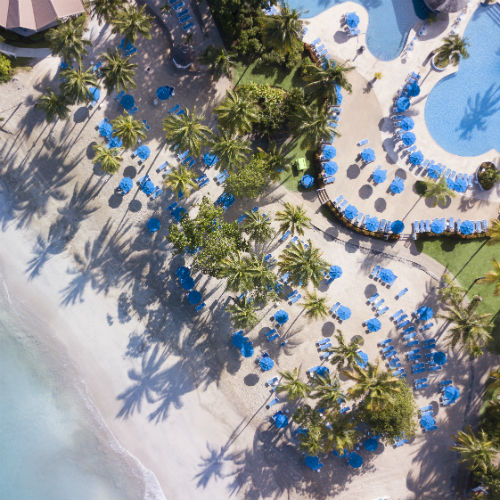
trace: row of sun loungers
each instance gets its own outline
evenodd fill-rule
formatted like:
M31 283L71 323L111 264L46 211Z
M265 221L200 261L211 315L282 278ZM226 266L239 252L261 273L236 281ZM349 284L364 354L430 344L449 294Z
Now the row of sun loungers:
M416 239L416 235L420 233L433 233L431 224L432 224L430 220L417 220L412 223L413 235L413 239ZM452 216L449 219L443 218L441 220L444 227L444 231L458 233L462 232L460 229L462 221L463 220L459 219L455 220ZM488 232L488 223L486 219L480 221L473 221L474 228L472 234L480 234Z

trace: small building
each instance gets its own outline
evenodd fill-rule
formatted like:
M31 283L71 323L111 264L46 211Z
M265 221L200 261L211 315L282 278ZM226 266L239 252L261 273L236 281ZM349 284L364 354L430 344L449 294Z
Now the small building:
M467 6L468 0L424 0L424 2L430 11L437 13L443 12L444 13L452 13L457 12L461 10Z
M37 32L42 31L52 26L56 25L58 20L83 13L84 9L81 0L0 0L0 26L23 36L30 36Z

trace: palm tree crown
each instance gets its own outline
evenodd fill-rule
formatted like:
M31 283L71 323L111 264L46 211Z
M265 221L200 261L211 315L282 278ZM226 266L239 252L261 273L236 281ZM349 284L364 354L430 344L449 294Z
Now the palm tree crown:
M257 113L254 104L248 99L244 99L236 92L229 90L223 103L214 109L218 119L219 126L225 130L230 134L238 133L242 134L249 133L252 129L252 124L257 120Z
M305 88L309 91L312 98L317 99L321 103L326 103L328 106L337 104L337 85L350 93L353 89L346 77L346 73L355 68L347 66L341 64L337 64L330 59L325 68L318 66L311 62L307 65L306 70L305 78L308 82Z
M139 8L134 6L130 6L125 9L119 10L112 22L113 22L113 32L122 34L122 35L133 44L136 40L139 33L149 39L152 38L150 34L152 17L147 14L146 13L145 5Z
M126 0L94 0L91 2L89 2L89 6L91 14L97 18L100 23L104 21L110 23L116 16L119 10L123 8Z
M495 286L494 293L496 296L500 295L500 263L493 257L493 270L488 271L485 276L481 281L481 283L488 284L492 284Z
M47 37L51 50L52 54L61 56L63 60L69 63L74 59L80 64L83 56L87 55L87 46L91 45L90 41L82 38L84 29L84 16L74 19L70 19L61 24L47 33Z
M351 367L356 363L362 361L358 351L362 343L362 338L353 338L348 344L345 338L341 331L339 330L335 337L337 342L337 345L327 350L335 355L330 360L333 365L336 365L339 370L343 368L344 366Z
M230 79L231 75L231 68L234 66L233 55L225 50L223 47L217 47L209 46L199 58L200 62L208 67L208 70L213 76L216 81L220 79L223 75Z
M234 137L226 132L222 132L221 134L214 137L210 144L211 149L219 158L217 165L219 169L235 170L247 160L247 155L251 152L250 143L237 136Z
M273 233L269 217L257 211L245 211L245 217L242 228L245 233L248 234L249 238L255 242L262 243L268 240L272 237Z
M181 163L178 168L174 169L169 173L165 179L165 186L170 187L177 197L178 199L181 195L181 193L186 197L190 195L192 188L196 189L198 185L195 180L195 173L186 166Z
M47 88L45 93L37 100L36 107L44 111L46 115L46 119L49 123L56 118L61 119L66 119L69 113L69 109L67 101L64 95L57 95L54 91L49 88Z
M102 57L104 64L101 71L106 89L110 92L115 88L119 90L123 89L126 90L137 87L134 80L135 74L135 69L137 68L137 64L130 62L132 57L122 57L119 50L115 49L113 52L109 50Z
M318 400L318 407L327 410L337 410L342 402L345 402L346 397L341 388L340 382L336 376L333 381L328 373L323 375L315 375L313 379L313 390L311 397Z
M258 318L255 312L255 304L254 300L250 299L245 296L245 297L233 299L234 300L234 304L228 306L227 309L231 316L231 320L235 328L252 328L258 322Z
M124 150L121 148L109 148L105 146L99 145L95 145L93 146L95 153L95 155L92 161L95 164L100 163L102 171L110 175L115 174L119 169L121 163L123 159L120 154Z
M455 66L458 64L461 58L467 59L469 56L467 49L469 43L467 38L462 38L458 35L454 34L443 39L443 45L436 51L436 60L440 62L450 61Z
M264 26L263 35L264 39L270 47L282 54L291 53L300 48L303 24L300 18L302 12L295 9L291 9L286 3L282 3L279 14L271 16L264 16L263 21Z
M146 135L145 131L146 127L144 123L134 119L132 115L124 114L111 121L114 132L114 135L122 139L124 147L129 148L134 147L138 139L145 139Z
M293 136L300 140L302 146L308 148L316 148L323 141L330 141L333 136L339 135L338 131L331 126L329 117L324 108L318 109L314 106L304 106L299 107L292 119Z
M438 181L424 181L426 188L424 195L425 198L434 198L432 206L440 205L441 206L445 205L448 201L449 198L454 198L456 194L454 190L450 189L447 184L446 180L443 175Z
M460 431L454 437L456 444L450 448L459 453L461 457L460 461L467 463L472 471L485 474L492 466L492 459L498 451L495 447L493 441L489 439L486 433L482 429L476 437L470 426L464 431Z
M307 291L304 301L302 304L304 308L306 316L312 319L318 319L326 317L328 314L328 307L326 304L326 297L319 297L315 291L311 292Z
M97 86L97 81L96 76L89 70L83 70L81 66L77 69L68 68L60 72L64 82L60 86L62 92L70 99L76 102L87 102L92 98L87 88L90 86Z
M283 233L290 231L292 235L298 234L303 235L305 229L309 227L310 219L306 214L302 206L295 206L286 201L284 204L284 210L276 212L276 220L281 222L280 231Z
M304 398L308 395L310 391L310 387L306 384L300 380L299 369L294 367L293 371L289 371L279 372L282 378L279 384L276 388L276 392L286 392L288 399L292 401L299 399Z
M500 243L500 220L496 219L492 219L490 222L490 226L487 232L487 234L490 238L487 243L489 245L495 245L499 243Z

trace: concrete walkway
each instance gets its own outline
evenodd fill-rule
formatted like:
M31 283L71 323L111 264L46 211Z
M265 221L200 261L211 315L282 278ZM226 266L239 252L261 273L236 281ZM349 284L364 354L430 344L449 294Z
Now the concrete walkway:
M42 59L46 57L51 55L50 49L46 48L33 48L17 47L3 43L0 43L0 51L4 54L15 58L20 57Z

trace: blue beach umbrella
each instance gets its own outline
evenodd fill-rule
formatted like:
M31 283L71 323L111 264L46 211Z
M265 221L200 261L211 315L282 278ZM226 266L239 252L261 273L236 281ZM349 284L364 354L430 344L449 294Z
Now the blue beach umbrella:
M395 220L391 225L391 229L394 234L398 234L402 233L405 227L404 223L403 222L399 220Z
M467 221L462 222L460 226L460 232L465 235L469 235L473 233L474 229L474 223L469 220L465 220Z
M314 179L311 175L307 174L303 175L300 182L304 188L310 188L314 183Z
M191 290L188 295L188 300L191 305L196 305L201 302L202 298L202 296L200 292L196 290Z
M122 191L124 195L125 194L129 192L132 188L134 184L132 179L128 177L124 177L120 182L119 187Z
M362 160L368 163L374 161L376 157L375 154L374 150L371 148L365 148L361 153Z
M351 467L356 468L360 468L363 463L363 458L357 453L354 452L350 454L348 461L348 463Z
M245 337L244 337L242 332L240 331L236 332L232 335L232 344L239 349L241 349L241 348L245 342Z
M365 226L368 231L375 231L377 230L379 226L379 222L377 217L368 217L366 221L365 222Z
M160 221L158 218L152 217L148 220L147 225L149 230L153 233L159 230L161 225Z
M368 361L368 355L363 351L359 350L357 352L360 359L356 359L356 363L357 363L359 367L363 368L367 365Z
M427 169L427 174L430 178L434 179L438 179L440 176L442 172L442 170L438 165L433 163L434 164L429 165Z
M103 119L98 125L98 129L100 136L104 137L108 139L111 137L112 133L112 126L110 122L105 119Z
M468 186L468 183L466 179L462 177L460 177L455 180L453 189L458 192L460 192L462 193L466 191Z
M337 311L336 313L338 318L341 320L346 320L350 318L351 316L351 311L349 307L341 305Z
M288 424L288 419L286 415L281 411L280 411L273 415L273 420L275 425L278 429L283 428L285 428Z
M122 140L121 138L113 135L108 143L108 148L122 147Z
M397 105L397 111L399 112L403 112L409 109L410 105L410 100L406 97L403 96L403 97L398 98L396 105Z
M203 160L206 166L209 167L213 165L218 162L218 158L215 154L205 153L203 157Z
M96 87L92 86L88 88L88 93L90 98L94 101L98 101L100 97L100 90Z
M444 394L445 398L451 401L452 402L456 401L459 397L460 393L459 389L452 385L445 387Z
M133 96L129 94L125 94L120 100L121 105L124 109L129 110L133 108L135 103Z
M166 86L162 86L156 89L156 96L161 100L166 100L170 98L172 94L172 90L170 87Z
M442 352L439 351L434 353L433 358L434 363L438 364L439 365L443 365L446 363L447 359L446 354L443 352Z
M312 470L315 471L320 470L323 465L324 464L320 463L319 458L316 456L306 456L305 459L305 465Z
M345 20L347 25L351 28L355 28L358 26L359 22L359 16L354 12L352 12L347 14Z
M422 307L418 308L416 312L419 320L426 321L431 320L434 314L432 308L428 306L420 306Z
M336 102L335 104L339 105L341 104L343 99L342 92L342 88L339 84L335 84L335 86Z
M389 283L393 282L396 278L396 276L391 269L384 268L380 271L379 276L380 280L385 283Z
M429 414L424 414L420 420L420 422L421 426L425 429L428 429L432 427L436 423L434 418Z
M336 174L338 170L338 166L336 162L334 161L329 161L323 164L323 169L324 173L328 176L331 176Z
M274 314L274 318L277 323L281 325L287 322L289 318L289 316L287 312L281 309Z
M184 266L179 266L176 271L176 276L180 279L182 279L190 276L190 270L188 267Z
M333 159L336 155L336 148L332 145L325 145L322 150L322 157L327 160L329 160Z
M372 175L373 181L377 184L379 184L385 181L387 176L387 170L381 169L382 168L377 168Z
M381 323L379 319L377 318L371 318L366 322L366 326L369 331L371 332L375 332L380 330L381 328Z
M266 357L262 357L259 362L259 364L262 370L264 371L268 371L272 369L274 365L274 361L269 357L267 355Z
M422 152L418 151L410 154L409 160L412 165L420 165L424 159Z
M152 181L150 180L146 180L141 186L142 191L147 195L149 195L153 193L155 189L155 187Z
M337 265L332 265L329 270L329 274L330 278L334 280L342 276L343 272L341 267Z
M437 219L437 218L432 221L431 226L431 231L436 234L440 234L444 232L445 228L445 222L441 219Z
M193 289L195 284L194 280L191 276L187 276L180 280L181 287L189 291Z
M319 376L325 376L329 374L330 372L328 367L326 366L317 366L314 371L315 374Z
M402 130L409 131L413 129L414 127L414 120L410 117L404 117L400 122L400 124L399 125Z
M241 354L246 358L251 357L254 353L254 349L252 343L246 339L245 340L240 350Z
M375 438L367 438L364 443L364 448L368 451L372 451L370 452L376 451L377 447L378 449L379 444L378 440Z
M390 191L395 194L397 194L401 193L404 189L404 183L403 179L399 178L395 178L390 185Z
M355 206L351 205L348 205L345 210L344 212L344 216L349 220L351 220L358 215L358 210Z
M405 132L407 133L403 134L401 138L405 146L410 146L414 144L416 140L416 137L414 133L412 132Z
M415 97L419 95L421 90L419 86L415 81L414 83L410 84L407 89L407 94L411 97Z
M151 152L149 147L145 145L141 145L141 146L137 148L136 153L138 157L142 160L146 160L150 155Z
M186 211L184 207L177 206L172 212L172 215L177 222L179 222L186 213Z

